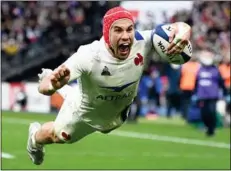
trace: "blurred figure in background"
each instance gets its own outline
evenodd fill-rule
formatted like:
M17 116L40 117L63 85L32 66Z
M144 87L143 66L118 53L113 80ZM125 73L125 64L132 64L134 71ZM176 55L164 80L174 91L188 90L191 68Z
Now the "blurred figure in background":
M12 108L13 111L26 111L26 107L28 99L27 95L25 91L26 90L20 89L19 88L18 92L16 92L15 100L14 104Z
M162 90L163 87L162 82L160 75L160 73L158 69L154 67L151 67L150 70L150 81L152 82L151 86L149 90L149 113L152 114L158 114L158 109L159 109L161 104L160 103L160 98Z
M168 80L167 93L166 91L167 105L167 117L170 118L171 116L172 111L173 107L178 113L180 111L181 101L181 93L179 85L180 81L180 65L172 64L167 64L167 68L165 69Z
M137 95L134 99L134 100L129 111L128 117L127 121L130 123L136 123L141 112L141 100Z
M224 117L225 123L225 124L230 125L230 80L231 78L230 71L231 73L230 68L230 58L228 57L224 57L219 66L219 70L224 81L226 90L227 90L227 95L225 99L226 103L226 109L225 113L226 112Z
M216 105L217 101L220 97L220 87L223 91L223 95L227 95L227 92L222 78L218 68L213 64L214 58L214 54L208 51L203 51L201 54L200 59L201 65L198 72L196 76L195 89L195 94L193 98L192 96L192 100L196 100L198 103L200 109L202 121L206 127L206 135L211 136L215 135L215 130L217 121L216 114Z
M149 111L149 93L150 89L153 85L153 81L151 79L148 71L144 71L143 75L140 81L139 86L138 96L137 96L140 102L140 114L141 116L145 116Z
M136 28L138 30L148 30L154 28L156 24L155 23L155 16L153 12L149 10L142 15L144 15L141 20L140 18L137 23Z
M182 117L185 119L187 115L193 91L195 86L196 74L199 68L199 63L195 61L195 58L192 58L191 60L183 65L182 65L181 69L180 84L180 88L182 92Z

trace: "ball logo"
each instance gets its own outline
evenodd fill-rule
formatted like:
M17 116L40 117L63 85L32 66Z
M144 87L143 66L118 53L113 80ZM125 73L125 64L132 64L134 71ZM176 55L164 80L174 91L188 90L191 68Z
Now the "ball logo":
M166 29L166 30L171 31L172 31L172 29L169 25Z
M180 62L180 60L178 59L173 58L175 57L175 54L171 54L173 55L167 55L170 61L173 62ZM161 41L158 42L158 47L160 47L161 51L164 53L167 51L165 47Z
M164 54L166 52L166 48L165 47L161 41L158 42L158 48L159 46L161 50Z
M143 56L139 53L137 53L137 56L134 60L134 62L136 66L141 65L143 65Z
M187 45L187 46L190 53L191 55L192 53L192 48L190 44Z

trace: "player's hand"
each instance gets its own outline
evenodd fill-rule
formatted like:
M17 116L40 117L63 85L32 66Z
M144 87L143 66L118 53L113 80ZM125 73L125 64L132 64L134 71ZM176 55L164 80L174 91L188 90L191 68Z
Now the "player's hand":
M182 26L182 22L180 26L180 24L173 24L173 28L169 36L169 40L170 44L168 48L167 49L167 54L171 55L176 54L178 54L182 52L187 44L188 44L190 38L191 32L191 27L187 25L186 24Z
M54 89L56 89L56 90L61 88L62 87L66 84L67 84L70 78L70 70L64 65L62 65L60 66L53 71L50 76L51 83Z

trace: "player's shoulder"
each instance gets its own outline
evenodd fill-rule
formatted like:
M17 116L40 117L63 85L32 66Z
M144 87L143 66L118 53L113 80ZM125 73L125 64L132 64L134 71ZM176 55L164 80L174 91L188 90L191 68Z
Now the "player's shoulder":
M155 30L141 30L143 31L139 30L135 30L135 40L138 41L143 41L141 40L146 41L150 41L152 34L154 31Z
M134 41L134 47L137 47L134 49L139 49L140 51L140 47L141 48L146 51L149 52L151 49L152 51L152 43L151 38L152 30L146 30L142 31L138 30L135 30Z
M141 31L139 30L135 30L135 36L134 36L136 44L137 43L144 43L146 47L147 46L151 46L152 44L152 40L151 42L153 30L145 30Z
M80 62L89 63L97 56L98 52L100 49L100 44L98 40L96 40L91 43L79 46L78 50L71 56L74 58L75 58L75 60Z
M79 53L86 55L91 58L92 57L97 54L100 49L100 41L96 40L91 43L83 45L80 46L78 50Z

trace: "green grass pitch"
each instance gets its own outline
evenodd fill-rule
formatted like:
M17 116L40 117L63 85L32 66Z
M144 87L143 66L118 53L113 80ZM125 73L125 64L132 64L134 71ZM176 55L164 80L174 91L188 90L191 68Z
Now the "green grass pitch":
M26 147L29 123L33 121L38 121L42 123L54 119L55 115L50 114L48 115L25 113L2 112L2 152L11 154L15 157L11 159L2 158L2 170L7 169L70 169L230 169L230 129L226 128L218 129L216 136L210 138L206 137L202 131L186 124L182 121L178 119L167 120L162 118L155 121L146 121L142 119L136 124L125 124L120 128L107 135L95 133L74 144L58 144L46 146L46 153L44 163L39 166L33 165L27 154Z

